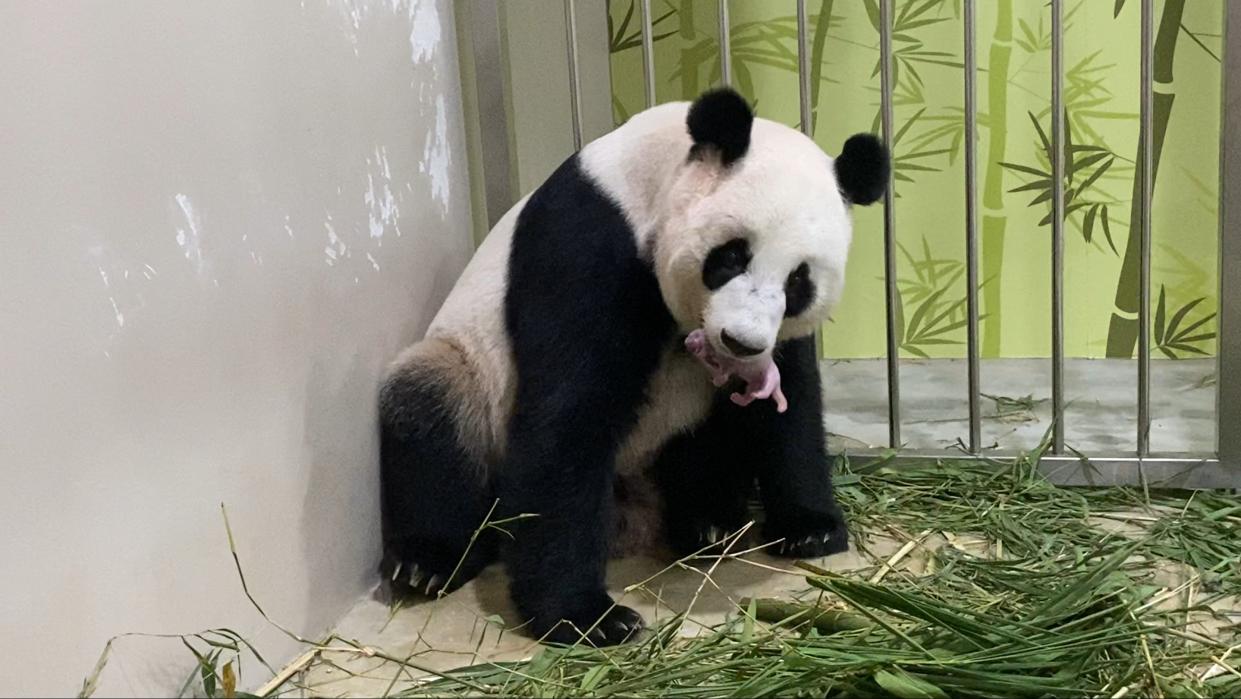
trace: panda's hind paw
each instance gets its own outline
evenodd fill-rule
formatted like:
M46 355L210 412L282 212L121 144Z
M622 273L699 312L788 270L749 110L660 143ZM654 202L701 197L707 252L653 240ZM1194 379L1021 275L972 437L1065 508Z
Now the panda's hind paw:
M453 576L452 572L435 571L424 563L409 559L403 559L388 553L380 564L380 572L382 580L388 587L393 596L400 597L424 597L434 599L442 594L446 594L458 588L472 576Z
M668 542L676 555L682 557L697 555L719 555L725 548L730 546L735 549L744 548L742 541L749 538L736 536L746 527L747 520L743 514L729 514L710 517L701 517L683 518L670 523L668 529Z

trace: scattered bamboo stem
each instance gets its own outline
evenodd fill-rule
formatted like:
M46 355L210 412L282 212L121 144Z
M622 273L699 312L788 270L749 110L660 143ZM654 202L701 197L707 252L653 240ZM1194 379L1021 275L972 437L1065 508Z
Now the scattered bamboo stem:
M885 577L888 572L892 571L899 562L912 551L933 531L929 529L923 531L916 537L907 541L897 552L892 555L870 579L869 582L874 583L878 583Z

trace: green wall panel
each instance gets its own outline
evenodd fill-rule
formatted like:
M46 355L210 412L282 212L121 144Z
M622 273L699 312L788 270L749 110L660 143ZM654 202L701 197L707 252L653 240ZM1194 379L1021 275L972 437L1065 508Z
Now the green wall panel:
M1050 164L1042 136L1050 131L1050 20L1048 4L1040 0L989 0L977 2L979 217L981 247L982 351L984 357L1047 357L1050 352ZM1065 1L1065 100L1071 144L1065 282L1066 352L1073 357L1131 356L1135 352L1137 295L1136 241L1130 240L1139 110L1139 2ZM894 0L894 24L898 267L905 357L964 357L964 212L962 23L960 0ZM1223 0L1169 0L1155 3L1156 182L1153 217L1152 310L1157 358L1214 355L1217 296L1220 63ZM815 140L831 154L855 131L878 131L877 8L874 0L810 0ZM791 0L735 1L730 4L733 80L762 116L796 126L799 118L794 4ZM654 0L657 93L660 101L688 99L720 81L715 0ZM882 222L879 207L858 208L846 297L825 328L825 352L832 357L879 357L884 352ZM633 0L610 0L613 115L619 124L644 106L638 14Z

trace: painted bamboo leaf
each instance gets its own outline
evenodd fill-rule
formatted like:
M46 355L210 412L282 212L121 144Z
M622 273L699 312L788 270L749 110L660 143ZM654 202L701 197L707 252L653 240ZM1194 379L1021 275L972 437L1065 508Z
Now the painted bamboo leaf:
M1161 285L1152 329L1156 348L1169 359L1180 359L1185 354L1205 356L1210 353L1196 345L1216 338L1216 331L1198 331L1217 316L1215 312L1209 313L1181 328L1183 323L1192 311L1205 301L1207 297L1197 297L1182 305L1168 319L1167 312L1167 296L1165 287Z
M1066 221L1073 220L1073 214L1081 211L1081 219L1077 224L1086 242L1093 242L1093 230L1096 219L1102 215L1106 221L1106 211L1110 202L1103 194L1092 189L1115 162L1115 155L1100 145L1074 143L1071 123L1066 112L1064 122L1065 128L1064 151L1064 212ZM1034 207L1045 206L1048 211L1039 222L1040 227L1051 225L1053 213L1051 206L1054 181L1051 171L1052 144L1046 130L1032 111L1028 115L1033 127L1039 148L1040 161L1038 166L1006 162L999 164L1021 176L1034 178L1009 190L1010 193L1035 192L1026 206ZM1115 249L1108 229L1105 237L1114 253Z

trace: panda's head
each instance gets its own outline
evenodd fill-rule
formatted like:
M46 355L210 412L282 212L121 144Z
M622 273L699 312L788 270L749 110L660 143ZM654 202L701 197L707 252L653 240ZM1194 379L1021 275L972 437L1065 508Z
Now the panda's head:
M890 171L888 154L876 137L863 133L849 138L834 161L803 133L775 122L755 118L743 98L731 90L713 90L690 105L686 122L692 145L663 193L653 237L653 258L663 298L683 332L701 328L715 351L741 362L767 360L778 341L812 334L840 298L851 235L850 204L868 205L882 197Z

